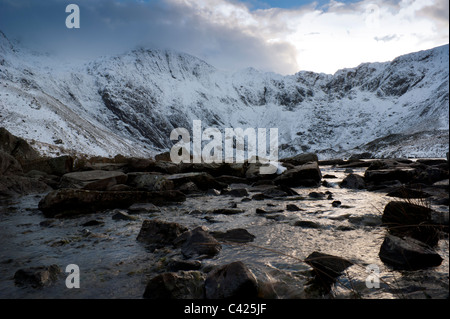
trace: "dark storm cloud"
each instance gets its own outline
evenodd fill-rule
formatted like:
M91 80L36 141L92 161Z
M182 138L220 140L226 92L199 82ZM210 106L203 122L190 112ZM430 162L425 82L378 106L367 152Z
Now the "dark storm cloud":
M119 54L138 47L173 49L179 51L186 52L201 58L219 68L236 69L251 66L262 69L285 73L296 73L295 50L287 43L268 44L259 38L245 33L231 25L227 26L214 24L196 13L194 9L181 3L159 0L142 2L134 1L101 0L97 1L88 0L10 1L0 0L0 29L10 38L18 40L30 49L58 54L69 59L75 58L92 59L100 55ZM67 15L65 8L69 3L76 3L80 8L80 29L66 29L65 22Z

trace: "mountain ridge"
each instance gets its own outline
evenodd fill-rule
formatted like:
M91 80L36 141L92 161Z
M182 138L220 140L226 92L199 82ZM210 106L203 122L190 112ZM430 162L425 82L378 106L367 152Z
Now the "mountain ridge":
M117 56L103 57L76 67L59 65L49 57L32 55L14 47L4 35L4 40L0 41L0 124L16 135L47 144L55 144L87 154L109 156L120 154L134 156L152 156L159 152L166 151L175 143L168 138L173 128L182 127L191 130L192 120L201 119L204 127L279 128L280 158L302 152L317 152L321 158L344 157L354 153L367 151L366 145L373 141L393 134L404 135L409 147L392 146L372 151L374 157L390 156L403 157L443 157L448 150L448 45L404 55L389 62L364 63L356 67L339 70L333 75L302 71L286 76L249 68L234 72L222 71L202 60L190 55L170 50L137 49ZM417 145L406 136L426 136L426 145L417 138ZM436 145L430 148L431 136L435 136Z

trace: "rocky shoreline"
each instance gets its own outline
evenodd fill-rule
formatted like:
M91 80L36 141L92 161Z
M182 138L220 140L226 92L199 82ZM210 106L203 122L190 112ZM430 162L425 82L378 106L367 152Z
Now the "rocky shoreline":
M1 129L0 134L0 196L5 202L33 194L42 194L33 212L43 219L41 227L51 228L53 223L83 220L83 228L98 227L104 222L91 217L107 212L114 221L133 223L139 230L135 243L158 258L142 291L142 298L217 299L238 297L255 298L278 298L282 289L269 280L264 280L243 260L230 260L225 264L210 264L220 258L227 246L239 247L253 244L258 237L243 224L233 228L217 230L209 229L216 223L241 216L258 217L271 222L289 221L289 225L306 233L324 230L319 218L291 220L285 216L318 216L317 212L306 212L303 202L312 202L320 208L326 206L338 210L346 210L346 204L342 198L334 197L337 189L386 195L390 199L374 219L344 214L326 216L329 221L338 223L344 220L370 227L376 227L377 234L382 234L381 244L376 247L378 257L387 269L394 271L419 272L448 263L448 249L443 257L437 251L441 241L448 241L449 170L448 159L359 159L319 161L315 154L301 154L281 161L286 170L282 174L260 175L258 163L228 164L174 164L167 160L167 154L159 155L155 160L122 157L85 159L63 156L55 158L42 158L24 141ZM332 296L338 279L356 264L365 264L335 253L331 254L317 249L295 259L305 267L301 275L305 282L301 291L287 297L324 298ZM61 278L64 265L50 264L17 269L13 277L14 285L33 289L48 289ZM162 213L166 209L175 210L183 204L197 208L183 213L204 223L185 225ZM335 228L339 232L350 232L355 229L345 223ZM1 254L1 263L14 263L5 254ZM343 179L333 175L332 168L344 173ZM446 290L434 297L448 296L448 277ZM351 296L362 297L355 288ZM329 174L323 174L324 167L330 167ZM90 238L93 234L88 230L84 235ZM317 210L323 215L329 211Z

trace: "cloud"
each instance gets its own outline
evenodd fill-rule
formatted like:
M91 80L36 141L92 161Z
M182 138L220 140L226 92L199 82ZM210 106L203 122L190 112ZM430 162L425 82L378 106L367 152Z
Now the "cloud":
M142 1L120 0L83 0L71 1L55 0L41 1L21 0L17 1L0 0L0 28L8 37L18 39L26 45L36 50L54 52L69 59L91 59L99 55L118 54L137 47L168 48L192 54L220 68L233 70L248 67L285 74L292 74L300 70L333 73L339 68L355 66L363 62L383 61L390 60L399 55L433 47L448 42L448 0L364 0L347 4L332 0L327 5L319 6L315 3L291 9L267 8L252 10L248 3L235 0L152 0ZM81 7L81 29L69 29L65 28L65 5L75 2Z

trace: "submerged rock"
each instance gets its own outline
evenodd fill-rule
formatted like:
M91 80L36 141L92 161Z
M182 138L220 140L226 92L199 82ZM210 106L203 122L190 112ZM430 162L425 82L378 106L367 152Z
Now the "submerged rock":
M215 232L211 232L211 235L218 240L225 241L235 242L240 243L252 242L254 240L255 236L247 231L246 229L238 228L236 229L228 230L225 232L221 232L217 231Z
M45 266L33 267L25 269L21 269L16 272L14 276L14 280L16 285L25 286L30 286L36 288L47 286L51 284L57 280L61 270L58 265L51 265L49 266Z
M142 225L139 233L137 237L137 240L153 247L161 247L174 244L175 239L177 239L180 235L188 230L187 228L177 223L168 222L160 220L154 219L152 220L145 220Z
M182 234L176 239L175 244L177 245L181 245L181 252L185 258L191 258L195 256L205 256L209 258L215 256L221 251L222 247L220 243L211 235L206 227L202 226L186 232Z

